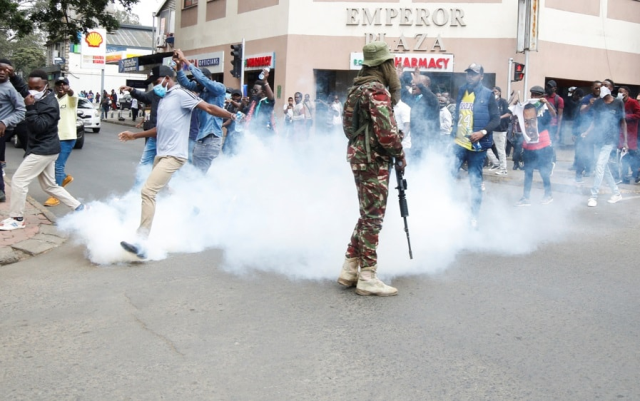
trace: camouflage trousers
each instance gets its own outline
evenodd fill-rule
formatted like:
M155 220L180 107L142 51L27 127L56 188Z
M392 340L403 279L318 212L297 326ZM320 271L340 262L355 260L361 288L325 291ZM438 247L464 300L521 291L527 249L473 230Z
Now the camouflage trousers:
M365 165L352 165L353 172L358 194L360 217L354 229L346 254L347 258L359 258L361 267L369 267L377 265L377 248L386 208L389 189L389 171L390 165L388 161L378 161Z

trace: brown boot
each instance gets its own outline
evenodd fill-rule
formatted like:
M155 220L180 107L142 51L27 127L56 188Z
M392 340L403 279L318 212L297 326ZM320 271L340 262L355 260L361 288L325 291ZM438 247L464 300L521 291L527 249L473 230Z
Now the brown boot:
M376 274L377 266L370 266L372 267L362 268L357 283L356 294L366 296L372 295L379 296L392 296L397 295L398 292L396 288L387 285L377 278Z
M358 272L359 262L358 258L345 258L345 259L338 281L338 283L347 287L352 287L356 285L358 280Z

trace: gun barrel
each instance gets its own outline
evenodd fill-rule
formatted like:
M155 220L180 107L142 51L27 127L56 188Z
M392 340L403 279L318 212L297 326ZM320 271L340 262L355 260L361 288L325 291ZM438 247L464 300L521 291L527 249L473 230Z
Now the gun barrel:
M397 167L395 168L397 185L399 204L401 216L404 221L404 228L406 235L408 244L409 252L410 259L413 259L412 250L410 240L409 230L408 225L407 218L409 214L405 191L407 187L407 183L403 176L402 172Z

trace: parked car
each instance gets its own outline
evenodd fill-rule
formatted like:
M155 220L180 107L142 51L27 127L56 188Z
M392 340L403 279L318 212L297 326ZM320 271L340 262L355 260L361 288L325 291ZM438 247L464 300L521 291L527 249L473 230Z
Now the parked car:
M82 98L79 98L78 109L78 114L83 120L85 129L87 130L91 129L95 133L99 133L101 126L101 118L100 112L94 103L92 103L86 99Z
M27 125L25 121L17 125L14 130L13 143L16 148L25 148L27 143L28 131ZM84 120L80 116L80 112L78 112L78 116L76 120L77 139L73 149L82 149L84 145L84 133L85 135Z

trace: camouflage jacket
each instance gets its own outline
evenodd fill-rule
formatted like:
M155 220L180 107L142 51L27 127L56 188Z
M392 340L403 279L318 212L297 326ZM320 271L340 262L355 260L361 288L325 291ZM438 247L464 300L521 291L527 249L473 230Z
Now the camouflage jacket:
M403 156L402 139L399 133L393 111L390 94L380 82L370 82L358 86L354 86L350 88L343 110L343 126L345 134L350 140L347 151L347 161L351 163L353 169L366 169L367 164L377 161L390 161L390 157L399 157Z

